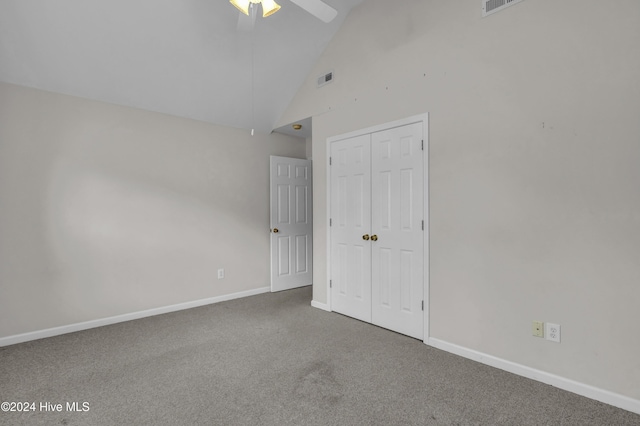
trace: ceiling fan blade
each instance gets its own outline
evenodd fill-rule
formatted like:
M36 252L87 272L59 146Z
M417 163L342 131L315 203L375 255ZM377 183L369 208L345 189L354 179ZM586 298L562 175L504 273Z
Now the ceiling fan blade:
M321 0L289 0L324 22L327 23L331 22L337 15L337 10L325 3Z
M256 12L256 8L252 3L249 9L249 15L246 15L240 11L237 25L237 31L249 32L254 29L257 14Z

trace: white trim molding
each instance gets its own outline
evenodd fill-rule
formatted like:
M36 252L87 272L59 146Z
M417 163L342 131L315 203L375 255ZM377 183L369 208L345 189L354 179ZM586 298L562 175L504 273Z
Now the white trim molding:
M311 306L315 308L323 310L328 312L332 312L329 305L324 303L319 302L314 300L311 301Z
M270 292L270 286L204 299L167 306L105 318L51 328L10 336L0 338L0 347L16 344L39 339L46 338L69 333L118 323L162 314L208 305L230 300L251 296Z
M434 338L429 338L425 343L430 346L487 365L524 377L540 382L595 400L632 412L640 415L640 401L629 397L556 375L519 364L474 350Z

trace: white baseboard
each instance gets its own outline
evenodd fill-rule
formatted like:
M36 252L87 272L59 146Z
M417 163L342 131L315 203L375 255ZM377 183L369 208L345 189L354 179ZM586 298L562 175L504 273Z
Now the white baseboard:
M311 301L311 306L325 311L331 312L331 309L330 309L328 304L318 302L314 300Z
M4 337L0 338L0 347L21 343L25 342L64 334L108 325L168 313L202 306L245 297L271 292L269 286L251 290L183 303L141 311L100 319L51 328L27 333Z
M592 399L638 414L640 414L640 401L632 398L559 376L529 367L509 361L487 354L433 338L429 338L425 343L436 348L518 375L544 383Z

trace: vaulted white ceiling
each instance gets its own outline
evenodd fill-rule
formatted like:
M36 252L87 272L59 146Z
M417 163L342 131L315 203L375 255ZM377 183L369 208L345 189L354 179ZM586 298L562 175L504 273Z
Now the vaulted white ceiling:
M364 0L323 0L338 11L338 17L328 25L286 0L278 0L282 7L280 11L267 18L258 17L253 32L242 32L237 29L239 12L226 0L0 0L0 81L235 127L270 132L307 76L315 62L352 8Z

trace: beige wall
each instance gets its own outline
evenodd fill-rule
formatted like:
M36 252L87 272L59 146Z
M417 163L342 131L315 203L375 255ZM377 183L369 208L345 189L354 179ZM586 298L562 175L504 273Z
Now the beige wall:
M550 0L525 1L483 20L478 0L451 1L413 0L370 0L352 11L284 115L282 124L313 116L314 202L314 301L327 302L326 283L326 137L425 112L430 114L430 331L431 337L640 400L640 341L638 337L640 286L640 2L633 0L610 2L571 0L559 2ZM531 336L531 320L560 323L563 329L561 345ZM320 89L315 88L315 77L328 69L334 70L335 82Z
M0 338L54 327L260 288L270 284L268 183L269 154L305 158L305 141L278 134L250 136L248 132L155 113L0 83ZM226 279L217 280L216 269L225 267Z

